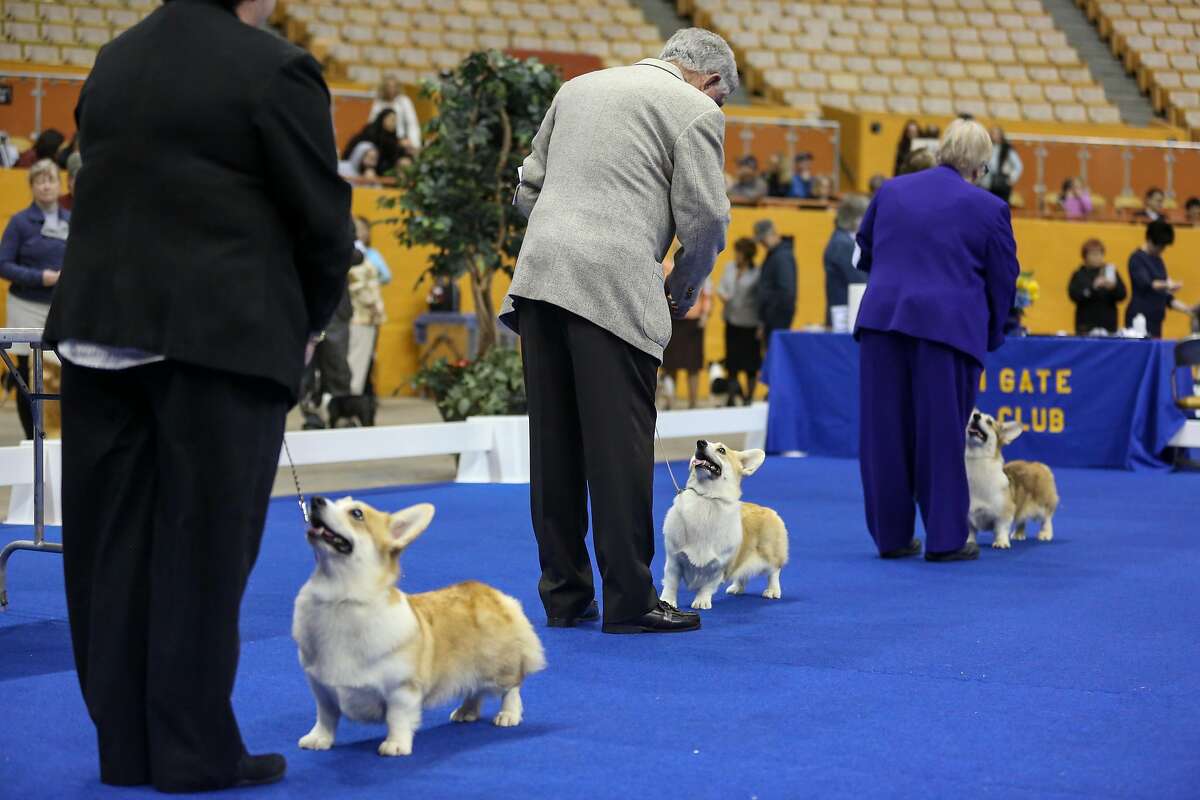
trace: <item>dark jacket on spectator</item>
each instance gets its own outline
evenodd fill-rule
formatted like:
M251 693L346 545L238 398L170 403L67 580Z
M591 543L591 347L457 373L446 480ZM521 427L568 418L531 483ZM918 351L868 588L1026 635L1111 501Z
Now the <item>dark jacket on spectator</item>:
M1167 269L1161 256L1153 256L1139 248L1131 254L1128 265L1132 290L1132 296L1125 313L1126 326L1132 326L1133 320L1138 314L1143 314L1146 319L1148 333L1155 338L1161 338L1165 313L1173 297L1170 293L1154 289L1152 285L1154 280L1168 280Z
M757 296L759 318L764 328L770 330L790 328L795 312L797 285L796 266L793 241L789 236L770 250L761 265Z
M330 96L314 57L283 39L250 27L213 0L173 0L103 48L83 88L76 111L84 162L76 181L74 214L64 270L47 323L46 339L52 343L71 339L141 350L181 362L275 381L295 396L299 386L307 336L325 327L343 296L354 247L349 185L337 175L335 143L329 117Z
M1084 335L1097 328L1102 328L1112 333L1116 332L1118 324L1117 304L1127 297L1127 289L1119 274L1116 275L1116 288L1094 288L1093 284L1103 271L1103 267L1090 267L1083 265L1073 274L1068 289L1071 300L1076 304L1075 325L1077 335Z
M12 216L0 240L0 276L12 283L10 290L13 295L25 300L50 304L55 288L43 286L43 271L48 270L62 270L67 242L60 239L43 236L42 231L46 214L34 204ZM59 208L60 219L70 222L70 212Z
M846 230L835 229L824 251L823 260L825 275L826 301L826 324L831 324L830 307L848 305L848 288L850 284L862 284L867 282L867 274L857 269L852 263L855 246L855 236Z

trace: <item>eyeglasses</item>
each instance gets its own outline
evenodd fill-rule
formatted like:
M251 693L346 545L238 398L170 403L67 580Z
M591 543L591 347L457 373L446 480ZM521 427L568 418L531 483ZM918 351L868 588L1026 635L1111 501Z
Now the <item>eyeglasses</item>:
M986 177L990 172L990 166L988 163L984 163L981 167L981 172L980 177Z

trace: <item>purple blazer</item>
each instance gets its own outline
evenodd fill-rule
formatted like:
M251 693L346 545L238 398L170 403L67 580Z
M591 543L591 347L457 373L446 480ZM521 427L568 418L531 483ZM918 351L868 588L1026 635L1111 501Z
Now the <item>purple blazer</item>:
M897 333L943 343L983 363L986 353L1004 344L1004 324L1014 301L1019 267L1008 204L987 191L965 181L952 167L942 166L887 181L872 200L855 239L862 253L857 268L870 274L855 328Z

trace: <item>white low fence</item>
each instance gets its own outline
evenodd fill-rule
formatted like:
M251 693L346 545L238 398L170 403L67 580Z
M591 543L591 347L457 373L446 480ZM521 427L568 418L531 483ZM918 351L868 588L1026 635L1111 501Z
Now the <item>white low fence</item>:
M463 483L527 483L529 479L529 424L527 416L471 418L464 422L407 425L290 432L285 436L292 457L297 467L451 454L460 455L456 481ZM744 433L747 447L763 447L768 409L764 402L745 407L660 412L657 427L662 438L703 437ZM12 447L0 447L0 486L12 486L6 524L33 524L33 449L31 441ZM45 519L47 525L61 525L61 440L45 440ZM286 453L280 452L280 467L288 465Z

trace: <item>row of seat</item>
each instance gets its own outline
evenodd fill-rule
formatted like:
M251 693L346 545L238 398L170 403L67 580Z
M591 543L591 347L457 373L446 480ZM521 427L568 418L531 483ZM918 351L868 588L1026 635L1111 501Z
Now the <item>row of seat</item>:
M354 44L378 43L399 46L410 44L436 49L442 42L467 41L488 36L509 36L538 37L544 40L565 43L571 50L570 43L577 41L603 40L613 42L662 42L656 26L642 25L634 29L618 24L599 26L589 23L571 31L538 28L530 25L505 25L501 19L499 25L464 28L416 29L403 27L346 24L340 25L317 22L306 23L306 27L311 34Z
M821 107L826 106L864 113L887 113L911 116L926 115L949 117L964 114L993 119L1072 123L1120 124L1120 115L1116 108L1109 105L1088 105L1073 103L1020 102L1008 100L987 100L976 97L960 97L882 93L789 90L782 93L782 101L813 118L819 116Z
M1086 106L1105 106L1106 102L1103 90L1093 86L1073 86L1058 84L1012 84L998 81L984 82L967 79L953 81L942 78L918 78L905 76L859 75L846 73L800 72L785 74L781 71L767 76L772 84L784 90L855 92L953 98L977 98L989 101L1018 101L1025 103L1082 104Z
M479 19L496 17L518 19L530 24L553 20L565 23L590 21L603 23L619 22L631 25L645 24L645 18L640 10L627 6L579 6L571 4L540 4L522 3L511 0L478 0L462 7L439 11L427 8L411 9L394 4L383 9L365 5L361 0L356 5L342 6L313 2L288 2L285 10L294 18L336 23L353 22L364 24L390 24L400 27L412 26L433 29L445 22L439 20L460 18Z
M1140 87L1149 94L1155 109L1175 124L1185 126L1200 136L1200 25L1200 0L1151 4L1118 0L1075 0L1107 39L1113 52L1137 79Z
M869 4L848 0L818 3L802 2L791 3L780 0L677 0L677 6L681 13L692 14L696 9L708 11L723 8L744 15L752 15L770 18L785 14L805 18L813 17L830 19L891 20L909 19L924 24L930 24L944 16L965 20L967 15L996 14L1018 15L1027 18L1044 16L1047 12L1039 0L894 0Z
M760 51L749 53L740 63L742 67L760 71L766 76L768 84L774 84L772 76L788 81L782 72L845 72L869 76L922 79L935 78L954 80L967 78L982 81L1002 81L1012 84L1065 84L1073 86L1095 87L1094 78L1085 66L1061 67L1053 65L992 63L986 62L939 61L930 59L909 59L871 58L864 56L841 56L834 54L813 54L805 52L787 52Z
M0 13L0 18L15 22L77 24L96 26L105 26L112 25L124 29L139 21L146 11L124 6L113 6L107 7L97 4L10 2L6 0Z
M10 43L53 44L70 46L77 45L89 46L97 48L109 42L114 36L113 28L106 25L98 26L55 23L30 23L5 21L0 23L0 40Z

